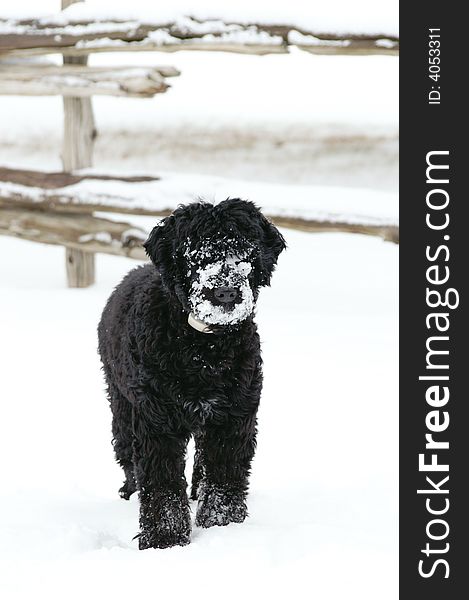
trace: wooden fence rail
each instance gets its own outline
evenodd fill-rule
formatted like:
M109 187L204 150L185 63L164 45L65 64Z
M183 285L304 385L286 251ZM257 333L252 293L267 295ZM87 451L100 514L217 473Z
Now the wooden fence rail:
M93 212L162 217L171 214L176 205L166 198L165 192L161 185L165 181L157 177L141 176L120 176L84 173L67 173L63 172L47 173L36 171L0 168L0 209L19 211L25 211L29 213L44 212L54 216L55 220L72 215L76 218L81 215L91 217ZM283 211L277 213L265 206L264 211L269 219L279 226L307 232L347 232L378 236L387 241L398 243L399 233L397 223L390 220L363 215L348 214L346 218L340 214L328 213L307 217ZM106 221L100 220L102 236L115 230L106 230ZM118 189L119 184L127 185L120 195L112 190ZM110 253L119 254L114 238L114 250ZM82 250L90 252L93 246L87 245ZM39 234L34 234L34 240L41 241ZM106 251L101 243L99 252ZM5 222L2 233L7 234ZM126 224L127 230L134 227L130 224ZM75 246L78 241L73 237L72 241ZM66 227L62 241L66 239ZM179 197L185 198L183 191ZM50 243L48 234L45 239ZM126 251L121 254L129 255ZM186 201L193 200L188 197Z
M57 95L77 97L88 97L94 95L102 95L149 98L159 93L164 93L169 86L164 78L180 75L176 68L169 67L91 67L84 65L33 65L13 63L0 64L0 95L31 95L35 96L50 95Z
M147 236L147 232L140 228L122 222L100 218L89 214L59 214L50 212L17 210L13 209L1 209L0 214L0 235L5 235L27 240L66 247L89 254L98 252L129 257L142 260L146 258L145 252L142 245Z
M132 51L158 51L173 52L183 50L221 51L254 54L286 53L292 45L313 54L398 54L399 40L396 36L378 32L372 35L363 35L314 31L290 25L272 25L260 23L227 22L222 19L201 21L189 16L172 22L150 23L136 21L100 20L73 22L62 15L56 19L0 21L0 31L4 27L8 32L0 35L0 54L32 55L54 53L78 55L93 52Z

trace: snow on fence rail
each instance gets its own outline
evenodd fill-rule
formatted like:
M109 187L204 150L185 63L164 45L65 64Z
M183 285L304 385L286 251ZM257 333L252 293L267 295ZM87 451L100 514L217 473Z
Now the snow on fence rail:
M47 243L54 243L81 249L88 252L104 252L144 259L142 244L148 232L129 223L120 223L120 228L116 229L116 221L91 216L93 212L162 217L170 214L178 204L192 202L194 198L184 185L162 178L143 176L133 176L121 177L91 173L50 173L0 168L0 208L9 216L1 221L0 234L10 235ZM336 212L330 211L279 206L262 197L258 201L269 219L279 226L310 232L322 232L339 231L379 236L387 241L398 242L398 226L394 219L386 216L358 214L352 210ZM91 237L86 237L86 226L91 226ZM76 227L70 227L72 219L76 219ZM134 235L129 237L128 231L132 231ZM60 227L61 220L65 226ZM344 206L348 203L345 197Z
M397 36L381 33L372 34L340 33L315 31L294 25L247 22L235 22L221 19L199 20L189 16L158 23L148 23L135 20L126 21L107 19L80 20L76 22L62 14L56 18L45 18L33 20L0 20L0 54L30 55L52 53L79 55L94 52L131 51L151 51L208 50L255 54L286 53L292 45L305 51L317 54L398 54L399 40Z
M99 218L90 214L59 214L51 212L28 211L4 208L0 212L0 234L43 243L57 245L93 254L99 252L143 260L147 257L142 245L147 237L147 232L128 223Z
M104 95L134 97L151 97L158 93L164 93L168 88L165 78L179 75L179 71L173 67L166 66L158 67L91 67L84 65L70 64L60 65L13 63L0 63L0 95L57 95L77 97L88 97L94 95Z

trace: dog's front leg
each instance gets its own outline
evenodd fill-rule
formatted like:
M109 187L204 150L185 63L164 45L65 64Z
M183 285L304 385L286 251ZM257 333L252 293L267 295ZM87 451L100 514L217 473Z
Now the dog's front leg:
M208 425L199 442L204 468L204 477L199 489L196 525L207 528L216 525L226 525L232 522L238 523L243 522L247 514L246 500L248 487L251 462L255 452L256 442L256 416L254 414L248 417L231 420L226 425Z
M135 429L134 454L135 473L140 501L140 518L139 549L165 548L177 545L185 545L190 542L191 522L188 500L186 490L187 484L184 476L185 454L188 437L183 433L163 433L140 423Z

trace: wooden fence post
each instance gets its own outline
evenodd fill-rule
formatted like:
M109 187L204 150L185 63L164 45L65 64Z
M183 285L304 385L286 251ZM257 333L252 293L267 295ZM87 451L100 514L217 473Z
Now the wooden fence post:
M96 134L91 98L63 97L64 115L64 132L62 154L62 162L64 171L70 171L92 166L93 145ZM88 287L95 282L95 255L81 250L66 247L66 269L68 286L72 288ZM63 56L63 64L79 64L86 65L88 57L84 56ZM80 0L62 0L62 9L64 9Z

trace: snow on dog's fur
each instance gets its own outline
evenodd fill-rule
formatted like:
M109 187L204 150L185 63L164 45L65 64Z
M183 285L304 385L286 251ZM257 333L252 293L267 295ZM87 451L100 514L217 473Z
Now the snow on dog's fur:
M250 315L254 307L254 296L249 281L249 275L252 270L252 265L248 259L247 252L243 256L228 254L221 259L209 263L205 266L198 266L199 254L195 251L186 253L190 267L196 271L196 277L191 286L189 300L194 316L207 324L218 325L226 325L239 323ZM239 297L230 307L216 304L205 296L206 290L213 290L220 286L235 287L239 292ZM219 249L207 247L204 253L205 256L220 255Z
M185 545L190 541L191 523L184 474L186 445L191 435L196 439L196 452L190 497L198 500L196 525L206 527L244 521L247 513L246 500L251 461L255 453L257 413L262 385L262 377L259 336L253 318L260 287L269 285L279 254L286 247L282 236L253 203L237 199L229 199L216 205L200 202L180 207L153 229L145 245L152 263L132 270L108 299L99 327L99 346L113 417L113 434L116 457L126 476L120 495L126 499L138 489L140 500L139 548ZM223 290L228 290L231 295L224 297Z

